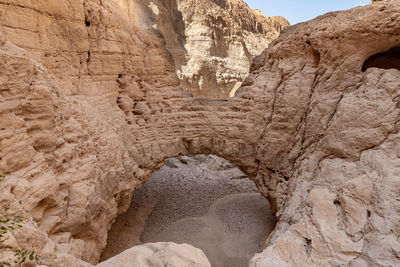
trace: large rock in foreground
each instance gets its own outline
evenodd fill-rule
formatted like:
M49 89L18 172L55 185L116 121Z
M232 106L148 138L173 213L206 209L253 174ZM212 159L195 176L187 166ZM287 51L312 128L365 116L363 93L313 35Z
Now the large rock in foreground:
M166 243L162 242L160 243L150 243L134 247L125 251L110 259L97 265L97 267L153 267L157 266L180 267L212 267L204 253L198 249L186 244L179 245L174 243Z

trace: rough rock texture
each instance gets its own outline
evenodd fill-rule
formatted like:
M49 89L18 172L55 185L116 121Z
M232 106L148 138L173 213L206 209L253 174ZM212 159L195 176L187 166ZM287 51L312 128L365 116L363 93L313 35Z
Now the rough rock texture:
M116 215L127 209L134 189L139 187L167 158L190 154L214 154L231 161L258 184L260 191L269 199L279 221L265 251L254 257L250 266L395 266L399 264L400 176L400 69L368 68L362 72L364 62L372 56L400 46L400 0L381 1L345 12L330 13L312 21L289 28L252 65L252 73L234 99L222 100L204 100L191 98L180 89L172 58L160 33L152 28L147 10L139 8L144 1L102 0L66 0L54 1L2 0L0 4L0 142L0 170L8 176L1 186L0 207L10 206L10 212L30 214L31 218L22 229L14 232L17 245L33 249L43 256L43 264L53 266L84 266L84 261L96 263L106 243L107 233Z
M151 243L131 248L108 260L97 265L99 267L143 267L165 266L172 267L212 267L204 253L200 250L186 244L179 245L174 243L166 243L162 242L160 243Z
M217 98L227 98L234 95L248 74L253 57L262 53L272 41L278 37L281 31L290 25L288 21L281 17L268 17L258 10L251 9L241 0L160 0L150 2L150 6L153 12L154 27L160 30L165 38L167 47L173 56L178 76L181 81L181 86L196 97Z
M283 35L278 42L261 56L253 67L253 73L246 83L254 90L249 96L263 90L265 98L271 101L271 111L257 154L261 161L257 179L263 189L276 205L277 215L280 220L274 234L268 240L269 247L261 254L254 257L250 266L399 266L400 243L398 226L400 222L399 206L400 162L398 145L400 140L400 66L394 69L371 68L361 71L363 63L371 56L399 46L400 1L384 1L365 7L361 7L345 12L327 14L307 23L294 26ZM247 95L244 87L242 96Z
M146 24L146 12L141 10L131 1L105 1L101 4L97 1L11 1L0 2L1 33L0 67L0 171L7 175L1 195L1 207L11 206L13 211L20 213L28 211L32 218L31 227L35 234L27 245L41 254L44 264L59 266L72 266L76 264L60 258L62 253L71 254L86 261L96 263L107 240L107 231L116 215L128 207L132 194L132 189L139 186L159 164L147 158L157 137L152 133L146 137L139 132L145 130L146 117L158 109L167 111L169 103L163 103L164 93L168 99L179 98L184 94L170 88L179 84L170 54L164 47L165 43L156 31ZM146 138L148 142L137 142L136 137ZM149 167L140 166L142 159L148 163Z

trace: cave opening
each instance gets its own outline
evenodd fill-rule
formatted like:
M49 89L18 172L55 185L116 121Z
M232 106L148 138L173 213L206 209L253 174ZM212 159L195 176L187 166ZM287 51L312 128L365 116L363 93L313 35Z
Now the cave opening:
M261 196L254 182L249 179L235 166L226 160L213 155L198 155L193 157L185 156L167 159L164 166L158 171L139 189L135 191L131 204L127 212L118 216L109 232L107 245L101 257L102 262L134 246L146 243L164 242L185 243L200 249L206 254L212 266L217 267L238 267L247 266L253 255L262 251L265 247L265 241L275 227L277 220L275 216L271 213L268 201Z
M376 54L368 58L364 63L362 67L362 71L365 72L367 69L372 68L391 69L395 69L400 70L400 46L391 49L385 52Z

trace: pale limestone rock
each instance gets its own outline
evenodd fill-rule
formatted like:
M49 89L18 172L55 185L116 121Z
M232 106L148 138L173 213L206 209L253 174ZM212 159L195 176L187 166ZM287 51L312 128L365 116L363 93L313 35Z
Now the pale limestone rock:
M400 65L395 69L370 68L362 71L364 62L371 56L399 46L400 42L395 36L399 14L399 1L385 1L376 4L320 17L304 25L294 26L257 60L253 68L254 72L246 83L256 87L265 86L265 82L272 79L275 73L281 73L284 78L276 87L265 91L265 97L273 96L273 113L265 133L266 137L258 152L260 156L270 162L265 168L270 174L259 175L261 186L275 202L280 220L274 234L270 237L267 250L253 258L249 266L399 266L398 251L398 230L399 216L397 208L400 204L396 198L400 164L395 145L399 140L399 92ZM394 34L392 37L374 36L374 27L384 32ZM359 40L343 36L356 36L357 31L366 33ZM303 41L302 55L295 56L295 46L301 47ZM243 95L248 94L245 87L241 89ZM352 23L350 18L357 18Z
M210 263L205 255L201 250L186 244L179 244L162 242L160 243L150 243L139 246L136 246L123 252L112 258L97 265L97 267L151 267L158 266L181 267L211 267Z
M3 34L0 49L0 171L6 174L6 181L1 185L0 207L10 206L10 213L31 214L23 229L13 234L19 246L34 250L43 256L43 264L50 266L85 266L84 261L96 264L107 239L107 232L115 217L128 207L134 190L144 183L166 158L185 155L214 154L231 161L256 182L262 194L268 198L279 219L276 229L268 240L266 250L253 258L250 266L397 266L399 262L400 188L400 108L400 72L394 59L400 45L400 0L383 1L343 12L331 13L287 29L263 54L256 58L251 68L252 72L234 98L223 100L208 100L192 98L181 90L175 70L175 61L168 50L163 36L153 28L154 13L146 1L45 0L41 1L7 0L0 3L0 30ZM369 57L391 50L386 59L394 68L388 69L373 65L363 66Z

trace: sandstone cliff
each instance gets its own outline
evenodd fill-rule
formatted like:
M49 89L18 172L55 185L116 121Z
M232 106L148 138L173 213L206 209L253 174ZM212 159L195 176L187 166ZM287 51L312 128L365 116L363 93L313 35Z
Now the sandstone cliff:
M233 95L247 76L253 56L259 56L272 41L278 37L281 31L289 26L289 22L281 17L268 17L258 10L251 9L241 0L160 0L149 3L153 13L153 27L161 31L166 41L166 44L174 59L177 72L182 87L196 97L217 98L227 98Z
M181 155L214 154L231 161L258 184L260 191L269 199L279 219L277 227L268 241L268 248L252 260L252 266L397 266L400 253L399 231L400 217L399 207L400 79L398 60L400 21L400 0L381 1L345 12L331 13L287 29L270 48L254 61L251 74L235 98L223 100L194 99L182 91L174 67L175 63L160 32L152 28L153 13L143 1L46 0L40 1L4 0L0 4L0 170L7 176L0 184L0 206L10 208L10 213L30 216L21 229L14 231L12 242L17 246L33 249L43 256L42 264L50 266L89 266L96 263L107 239L107 232L116 216L127 208L133 193L167 158ZM389 66L378 64L382 56Z

